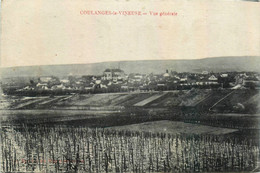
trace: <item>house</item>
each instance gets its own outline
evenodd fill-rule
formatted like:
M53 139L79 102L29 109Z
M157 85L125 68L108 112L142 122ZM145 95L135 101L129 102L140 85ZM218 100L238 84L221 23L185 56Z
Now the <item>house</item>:
M45 83L37 83L36 86L37 89L48 90L49 89L47 84Z
M188 78L186 77L182 77L181 79L180 77L180 82L183 83L187 82Z
M70 81L67 79L61 79L60 82L64 84L69 84Z
M208 79L210 81L217 81L218 79L218 78L214 76L216 75L211 75Z
M210 73L208 71L204 71L200 74L204 75L208 75Z
M260 86L260 81L254 76L249 76L251 77L247 77L243 79L243 81L242 85L246 87L253 87Z
M121 86L121 89L124 90L128 90L130 88L125 84Z
M198 85L202 86L213 85L217 85L218 84L218 80L214 75L208 78L204 77L206 78L201 78L196 81L195 84Z
M128 80L130 83L139 82L141 82L143 78L143 75L138 73L133 73L129 75Z
M95 85L93 84L88 84L84 86L85 91L86 90L90 90L94 89Z
M220 77L225 78L229 77L228 76L228 74L224 73L220 75Z
M34 90L34 88L30 86L27 86L22 89L18 89L17 91L27 91Z
M51 87L51 90L55 90L59 89L63 90L67 88L62 84L58 85L55 85Z
M101 84L100 83L100 88L108 88L107 85Z
M97 80L96 79L95 84L101 84L101 80Z
M55 84L59 83L59 78L52 76L49 77L49 76L45 77L40 77L39 79L39 83L48 83Z
M169 77L170 76L169 73L165 73L164 72L163 77Z
M40 77L39 80L41 83L47 83L53 80L53 78L51 77Z

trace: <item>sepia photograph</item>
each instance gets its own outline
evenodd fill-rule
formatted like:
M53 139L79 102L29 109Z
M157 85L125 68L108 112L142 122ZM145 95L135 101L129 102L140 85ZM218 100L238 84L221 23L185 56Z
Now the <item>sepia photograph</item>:
M260 172L260 6L259 2L245 1L167 0L160 1L124 0L101 1L93 0L1 0L0 54L0 172L7 173L120 173L152 172L156 173L221 172Z

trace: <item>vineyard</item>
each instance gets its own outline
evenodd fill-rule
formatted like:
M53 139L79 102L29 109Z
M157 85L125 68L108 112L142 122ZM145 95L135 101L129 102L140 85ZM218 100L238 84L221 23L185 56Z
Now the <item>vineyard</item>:
M31 126L24 125L17 127L2 127L1 131L1 168L0 172L29 171L58 172L204 172L208 171L211 172L220 171L224 172L231 171L250 171L256 168L259 157L259 146L254 144L251 140L240 140L235 137L202 134L198 135L173 134L165 133L138 132L127 130L120 130L108 128L67 127L61 126L49 127L45 125Z

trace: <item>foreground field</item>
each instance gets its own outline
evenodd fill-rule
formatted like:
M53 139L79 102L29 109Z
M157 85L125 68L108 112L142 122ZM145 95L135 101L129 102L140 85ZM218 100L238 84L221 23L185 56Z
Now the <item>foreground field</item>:
M220 171L224 172L251 171L256 168L259 157L259 146L254 144L248 140L242 140L236 137L203 134L197 135L174 134L159 132L135 132L128 130L105 128L107 129L94 129L83 127L76 127L58 126L54 127L42 126L24 126L20 127L2 127L1 140L1 172L28 172L32 171L37 172L118 172L215 172Z

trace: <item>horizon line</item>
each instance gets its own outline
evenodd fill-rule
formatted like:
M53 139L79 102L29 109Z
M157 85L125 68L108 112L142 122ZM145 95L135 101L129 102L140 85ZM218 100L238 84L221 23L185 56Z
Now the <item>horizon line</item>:
M249 58L256 57L260 58L260 55L246 55L242 56L226 56L212 57L208 57L192 59L154 59L136 60L126 60L104 61L100 62L86 63L80 63L62 64L49 64L35 65L17 66L4 66L6 67L0 66L0 69L8 68L25 67L49 66L59 66L76 65L82 65L93 64L97 64L113 62L126 62L143 61L176 61L192 61L209 59L214 58Z

